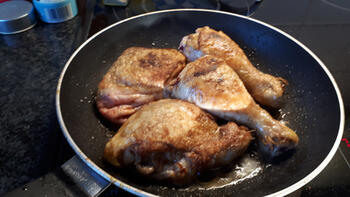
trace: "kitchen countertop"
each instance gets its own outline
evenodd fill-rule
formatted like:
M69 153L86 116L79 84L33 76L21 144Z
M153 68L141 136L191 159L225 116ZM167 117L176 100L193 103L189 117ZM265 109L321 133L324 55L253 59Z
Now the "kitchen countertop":
M0 35L0 71L1 75L0 92L0 187L0 195L44 174L63 163L66 160L74 154L62 135L57 119L55 107L55 93L59 75L67 60L77 46L77 37L81 31L82 20L82 16L80 15L66 22L55 24L47 24L39 21L33 28L25 32L13 35Z
M0 35L0 71L1 75L0 96L0 196L5 193L47 173L61 165L74 154L62 135L56 116L55 103L56 88L59 75L69 57L87 36L86 21L90 21L86 9L90 6L78 1L80 13L73 19L62 23L50 24L39 22L34 28L22 33L13 35ZM315 54L319 56L331 72L336 80L342 93L346 112L346 122L345 129L349 129L349 119L350 95L349 91L350 87L350 69L347 64L350 60L350 12L330 7L326 13L318 13L314 6L327 6L317 1L300 1L297 7L293 8L292 1L280 2L281 10L268 10L275 7L271 3L278 4L278 1L266 0L252 17L269 23L294 36L312 50ZM296 17L285 15L287 9L294 9L301 14ZM322 32L330 26L334 29L331 36ZM312 40L304 35L309 35L313 32L315 36ZM329 48L319 47L321 43Z

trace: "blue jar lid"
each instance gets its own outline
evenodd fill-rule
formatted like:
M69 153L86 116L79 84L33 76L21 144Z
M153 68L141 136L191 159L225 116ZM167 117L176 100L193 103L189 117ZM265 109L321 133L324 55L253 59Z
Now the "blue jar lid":
M13 34L22 32L27 30L31 28L36 24L36 20L33 6L30 2L26 1L22 1L16 0L14 1L8 1L1 3L0 4L0 34Z

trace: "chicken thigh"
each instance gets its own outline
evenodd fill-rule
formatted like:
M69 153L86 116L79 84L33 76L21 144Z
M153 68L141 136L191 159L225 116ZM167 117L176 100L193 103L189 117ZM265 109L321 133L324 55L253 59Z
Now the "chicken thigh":
M222 126L218 126L211 116L193 104L181 100L169 99L163 99L145 105L128 119L122 126L115 135L106 145L104 154L104 158L112 164L118 167L131 167L136 168L138 172L158 180L164 180L179 185L188 183L196 176L197 172L207 169L229 164L246 150L252 138L250 133L246 127L240 126L232 122Z
M256 104L246 89L239 77L233 69L226 64L224 60L211 56L204 56L190 63L182 70L177 78L169 83L165 90L167 96L188 101L211 113L216 116L245 125L256 131L258 138L260 148L265 152L273 156L279 155L286 150L294 148L298 142L298 137L295 132L280 122L276 120L266 111Z
M216 31L206 26L202 28L198 28L195 33L184 37L181 42L179 48L188 59L189 61L193 61L204 55L211 55L225 59L228 65L234 69L243 82L248 91L258 103L275 108L281 106L281 98L284 91L284 87L287 83L287 81L280 77L276 77L262 72L255 68L248 59L241 48L228 36L221 31Z
M154 49L138 47L132 47L125 50L105 75L99 84L96 102L99 112L106 118L112 122L117 123L121 123L125 122L127 118L144 104L148 103L155 100L161 99L165 81L169 80L177 75L185 65L186 59L181 53L174 49Z

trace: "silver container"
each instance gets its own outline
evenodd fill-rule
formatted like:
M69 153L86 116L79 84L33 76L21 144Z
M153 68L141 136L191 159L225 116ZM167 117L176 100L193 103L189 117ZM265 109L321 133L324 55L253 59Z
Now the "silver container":
M8 1L1 3L0 4L0 34L13 34L22 32L27 30L33 27L36 23L35 13L33 5L30 2L26 1L21 1L17 0L15 1Z

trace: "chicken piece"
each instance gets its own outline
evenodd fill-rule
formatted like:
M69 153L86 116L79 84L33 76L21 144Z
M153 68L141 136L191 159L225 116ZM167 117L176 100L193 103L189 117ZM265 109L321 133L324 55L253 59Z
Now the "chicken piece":
M195 33L184 37L181 42L179 48L188 59L189 61L193 61L198 58L204 55L211 55L225 59L228 65L234 69L243 82L248 91L257 102L264 105L276 108L280 106L282 102L282 97L285 85L288 84L286 80L280 77L276 77L262 72L255 68L248 59L241 48L229 37L221 31L216 31L206 26L202 28L198 28Z
M256 131L261 149L265 152L272 156L277 156L286 150L294 148L298 142L298 137L295 132L280 122L271 117L269 113L256 104L251 96L246 89L236 72L226 64L224 60L211 56L204 56L190 63L182 70L177 78L169 82L168 87L165 88L167 96L188 101L195 104L199 107L219 117L245 125Z
M125 50L105 75L99 84L96 102L99 112L107 119L115 123L121 123L125 122L127 118L141 107L142 105L162 98L162 93L165 81L174 77L178 74L185 65L186 59L181 53L174 49L153 49L137 47L132 47Z
M229 164L246 150L252 138L250 133L246 127L240 126L232 122L222 126L218 126L211 116L193 104L181 100L169 99L163 99L145 105L125 122L116 134L106 145L104 154L104 158L112 164L118 167L134 167L142 174L154 178L154 179L167 181L177 185L187 184L196 176L197 172L207 169Z

